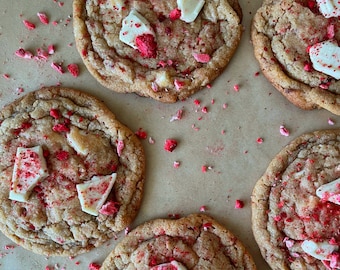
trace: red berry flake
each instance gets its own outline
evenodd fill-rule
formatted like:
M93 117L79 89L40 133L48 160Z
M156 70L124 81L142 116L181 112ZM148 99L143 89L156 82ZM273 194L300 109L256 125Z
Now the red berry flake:
M99 211L99 213L103 214L104 215L112 215L116 214L119 210L119 204L118 202L111 201L107 202L107 203L103 205Z
M52 62L51 65L52 68L61 74L65 73L64 72L63 68L62 68L61 64L58 64L54 62Z
M147 137L147 132L145 131L141 128L140 128L134 133L136 134L138 138L142 139L146 139Z
M57 124L53 126L52 129L53 131L58 132L68 132L71 130L64 124Z
M244 207L244 202L240 200L236 200L235 203L235 209L240 209Z
M59 119L60 118L60 114L59 110L55 109L51 109L50 112L50 116L51 116L55 119Z
M209 62L211 58L210 55L206 54L202 54L194 53L193 56L197 62L202 63L207 63Z
M35 24L27 20L23 20L23 23L28 30L32 30L35 29L36 25L35 27Z
M258 144L262 144L264 140L262 139L264 138L259 137L258 139L257 137L257 142Z
M177 141L173 139L166 139L165 143L164 144L164 150L169 151L167 152L172 152L177 146Z
M68 159L69 157L69 153L66 151L62 150L56 153L56 158L61 161L64 161Z
M69 64L67 67L68 71L73 75L71 76L78 77L79 73L79 69L78 65L73 63L74 64Z
M99 270L101 266L101 265L98 264L93 262L89 264L88 269L91 270Z
M151 34L142 34L144 35L137 36L135 42L142 57L149 58L155 58L157 54L157 45L155 41L154 36Z
M175 20L179 19L181 16L181 9L180 11L177 7L176 9L174 9L170 12L169 16L170 20L174 21Z
M33 57L33 54L29 51L26 50L22 48L19 48L15 53L15 55L21 58L30 59L34 58Z
M37 15L41 23L46 24L50 23L49 22L49 20L46 14L42 12L38 12Z

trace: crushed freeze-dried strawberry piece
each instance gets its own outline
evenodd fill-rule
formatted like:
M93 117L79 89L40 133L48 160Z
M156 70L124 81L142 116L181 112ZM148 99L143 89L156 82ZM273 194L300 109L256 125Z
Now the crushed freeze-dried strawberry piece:
M282 124L280 127L280 134L284 136L289 136L290 134L289 130L284 126Z
M164 144L164 150L169 151L167 152L172 152L177 146L177 141L173 139L166 139L165 143Z
M51 116L56 119L59 119L60 118L60 114L59 110L55 109L51 109L50 112L50 116Z
M259 137L260 138L256 138L258 139L256 140L258 144L262 144L264 142L263 138Z
M181 9L180 11L177 7L176 9L174 9L170 12L169 16L170 20L174 21L175 20L179 19L181 16Z
M99 270L101 266L102 265L100 265L96 263L92 262L91 264L90 262L88 269L91 270Z
M20 49L16 50L15 55L19 57L27 59L31 59L33 58L33 54L29 51L26 50L22 48L18 48Z
M62 68L61 64L58 64L54 62L52 62L51 65L52 68L61 74L65 73L64 72L63 68Z
M146 139L147 137L147 132L145 131L141 128L140 128L134 133L136 134L138 138L142 139Z
M64 161L68 159L69 157L69 153L66 151L62 150L56 153L56 158L61 161Z
M235 203L235 209L240 209L244 207L244 202L240 200L236 200Z
M157 54L157 44L152 34L142 34L144 35L137 36L135 40L135 42L139 51L140 52L142 57L149 58L155 58Z
M99 213L103 214L104 215L112 215L118 212L119 210L119 204L118 202L110 201L108 202L102 206L100 210L99 209Z
M185 82L177 79L175 79L174 83L176 90L180 90L185 86Z
M58 132L68 132L71 130L64 124L57 124L53 126L52 129L53 131Z
M197 62L202 63L207 63L209 62L211 58L210 55L206 54L204 54L194 53L193 56Z
M79 73L79 68L77 64L71 63L73 64L69 64L67 67L68 71L73 75L71 76L78 77Z
M36 25L35 27L35 24L27 20L23 20L23 23L28 30L32 30L35 29Z
M49 20L46 14L42 12L38 12L37 15L41 23L46 24L50 23L49 22Z

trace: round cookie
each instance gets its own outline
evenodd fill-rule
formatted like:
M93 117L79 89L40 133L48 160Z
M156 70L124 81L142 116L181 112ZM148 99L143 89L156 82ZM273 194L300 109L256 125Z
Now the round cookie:
M319 10L318 3L314 0L265 0L253 18L251 30L251 35L255 56L259 63L262 71L265 76L277 90L281 92L290 102L303 109L310 109L323 108L335 114L340 115L340 83L339 78L329 73L333 69L340 72L337 62L340 61L340 53L338 52L338 58L326 54L331 50L327 49L315 56L322 57L321 61L323 66L323 71L319 69L310 56L312 47L322 43L331 41L336 43L340 41L340 33L338 30L340 26L340 22L337 17L326 18ZM336 65L331 67L330 59L334 60ZM334 44L335 51L340 51Z
M260 248L263 257L273 269L339 269L340 263L338 249L340 245L340 205L329 200L333 195L340 194L339 185L335 182L340 176L340 130L325 130L302 135L283 148L271 162L263 176L259 179L254 188L252 196L252 227L255 238ZM323 194L318 193L329 183L335 187L334 191L330 190Z
M0 113L0 197L0 230L10 239L27 249L40 254L48 255L73 256L86 252L110 239L132 222L136 215L141 203L144 180L145 160L143 147L135 134L117 120L104 104L91 95L76 90L56 87L46 87L26 95L3 108ZM33 174L40 176L31 193L24 186L31 183ZM102 206L95 204L97 194L101 197L108 195ZM80 193L84 196L84 208L98 213L89 213L82 210ZM42 153L38 160L31 147L39 147ZM102 184L102 179L113 179L114 174L115 180L111 189L105 180ZM26 149L23 156L15 154L22 148ZM39 175L36 169L44 169L43 173ZM26 200L22 200L21 194L26 194ZM87 188L81 185L91 183ZM93 184L100 180L98 186ZM47 164L45 170L43 163Z
M74 0L73 5L74 31L77 48L89 72L104 86L116 92L128 93L132 92L164 102L174 102L184 99L210 84L225 68L235 51L240 41L242 31L241 20L242 14L240 6L237 0L206 0L204 5L193 22L183 21L176 0L163 1L153 0L144 1L130 0L126 1L120 0ZM142 17L142 22L134 23L135 29L122 30L122 26L126 25L130 14L136 12ZM130 33L134 33L127 43L123 37L124 43L120 38ZM135 33L136 29L144 29L145 25L149 27L141 33ZM148 33L150 38L141 39Z
M147 269L157 270L164 269L251 269L256 269L255 265L251 256L246 250L242 243L229 231L209 216L201 214L193 214L176 220L164 219L158 219L147 222L137 227L126 236L115 248L105 260L101 268L103 270L126 269L136 269L140 270Z

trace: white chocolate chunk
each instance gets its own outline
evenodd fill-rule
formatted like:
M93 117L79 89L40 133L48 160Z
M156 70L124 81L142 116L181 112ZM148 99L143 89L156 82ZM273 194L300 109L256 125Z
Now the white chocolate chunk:
M325 260L330 261L331 259L331 255L334 251L338 250L338 246L329 244L328 242L315 242L311 240L305 240L301 245L302 250L311 256L319 260Z
M34 188L38 182L44 179L48 176L48 172L45 159L43 155L43 151L41 146L36 146L31 148L18 147L17 149L13 171L12 178L11 189L9 193L9 199L21 202L27 202Z
M338 179L331 182L323 185L319 187L316 191L316 195L320 198L324 200L330 201L331 202L340 205L340 178L338 178Z
M121 41L135 49L137 49L137 46L135 41L137 37L142 35L149 34L155 36L155 34L149 22L140 14L135 10L133 10L135 9L131 10L128 16L124 19L122 23L122 27L119 34L119 38Z
M157 270L170 269L183 270L187 270L187 269L184 265L177 261L174 260L169 263L164 263L153 267L149 270Z
M111 0L111 2L114 8L118 10L120 10L124 7L125 1L126 0Z
M105 202L111 190L116 179L116 173L112 173L114 174L103 176L93 176L90 181L85 182L81 184L77 184L76 187L78 193L78 197L81 205L82 211L91 215L98 216L99 211Z
M310 48L309 53L314 69L321 72L331 76L338 80L340 79L340 48L336 41L328 40L321 42L314 45Z
M180 11L181 9L181 15L180 19L188 23L190 23L194 21L197 17L205 3L205 0L177 0L177 6Z
M340 2L337 0L317 0L317 3L320 11L323 15L325 18L338 17L340 16Z
M88 138L86 138L86 135L81 133L79 129L75 127L72 127L69 133L66 134L67 141L76 152L83 155L87 155L89 152L88 142Z

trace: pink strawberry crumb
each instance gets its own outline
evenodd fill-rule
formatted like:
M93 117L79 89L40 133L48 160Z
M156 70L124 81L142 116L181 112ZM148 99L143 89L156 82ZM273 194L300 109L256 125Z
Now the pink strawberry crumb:
M206 212L207 211L207 207L204 205L202 205L199 210L201 212Z
M235 203L235 209L240 209L244 207L244 202L241 200L236 200Z
M236 92L238 92L240 88L241 87L237 84L236 83L233 87Z
M103 214L104 215L113 215L119 211L119 205L118 203L113 201L110 201L108 202L102 206L100 210L99 209L99 213Z
M177 169L178 168L180 167L180 162L178 161L174 161L173 166L173 167Z
M206 173L208 169L209 168L205 165L204 164L201 168L201 171L204 173Z
M35 24L27 20L23 20L23 23L25 27L29 30L32 30L36 28Z
M15 55L21 58L30 59L32 59L33 58L33 54L29 51L26 50L22 48L18 48L20 49L16 50Z
M282 124L280 127L280 134L284 136L289 136L290 134L289 130L284 126Z
M258 138L256 139L258 140L256 140L258 144L262 144L264 141L264 139L260 137Z
M181 9L180 11L177 7L176 9L174 9L170 12L169 16L170 20L174 21L175 20L179 19L181 16Z
M141 128L140 128L134 133L136 134L138 138L142 139L146 139L147 137L147 132L145 131Z
M55 119L59 119L60 118L60 114L59 110L55 109L51 109L50 112L50 116L51 116Z
M65 73L64 72L63 68L62 68L61 64L58 64L54 62L52 62L51 65L52 68L61 74Z
M42 12L38 12L37 15L41 23L46 24L50 23L49 22L49 19L46 14Z
M79 73L79 68L77 64L73 63L71 65L70 63L67 67L68 71L72 74L73 77L78 77Z
M207 63L209 62L211 58L210 55L206 54L204 54L194 53L193 56L197 62L202 63Z
M165 143L164 144L164 150L168 151L169 152L175 151L174 150L177 146L178 143L177 142L175 139L166 139Z
M178 91L182 89L185 85L185 82L177 79L175 79L174 84L177 91L178 89Z
M142 34L144 35L137 36L135 41L138 49L141 54L142 57L149 58L155 58L157 54L157 44L152 34Z
M328 119L328 124L330 125L334 125L335 123L333 119L329 118Z

